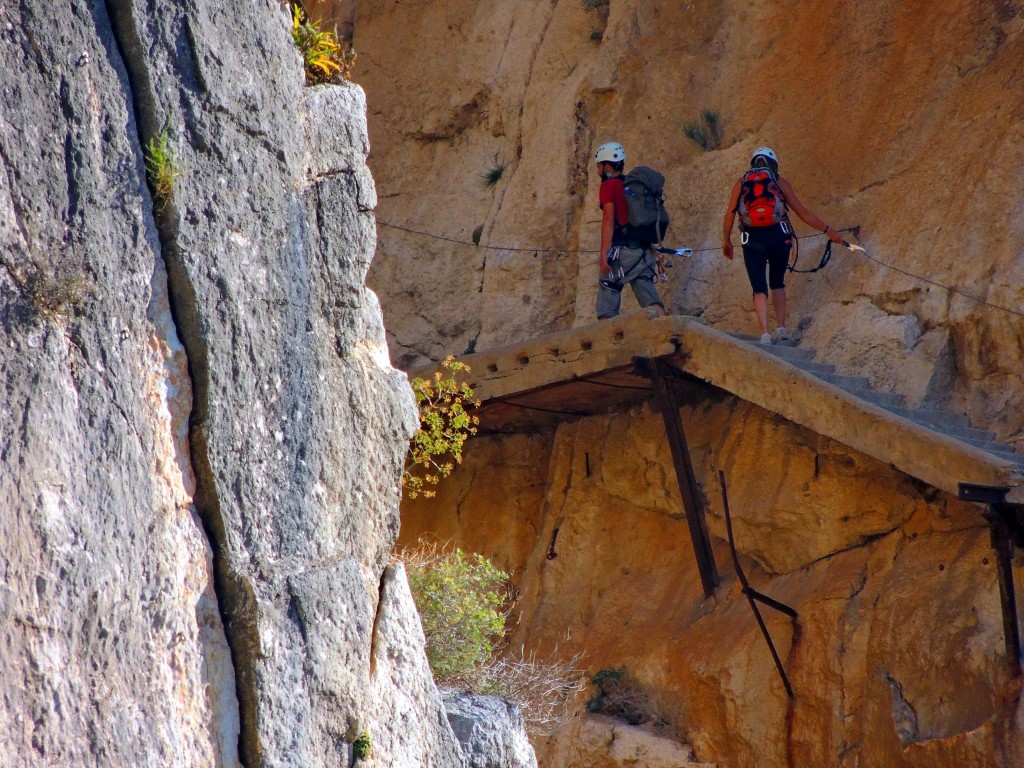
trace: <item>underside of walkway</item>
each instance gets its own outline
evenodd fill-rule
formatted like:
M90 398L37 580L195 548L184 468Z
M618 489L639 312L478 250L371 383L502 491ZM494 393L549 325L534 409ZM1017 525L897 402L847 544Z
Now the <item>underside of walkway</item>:
M651 365L672 377L677 396L685 402L687 387L709 384L887 464L931 486L956 495L961 483L1006 488L1006 503L1024 503L1024 464L1009 449L975 439L979 430L941 426L934 416L887 404L879 393L845 387L828 380L845 378L814 373L813 365L779 355L780 349L765 348L706 326L694 317L672 316L650 320L641 314L585 326L460 358L471 367L469 381L480 401L481 432L516 431L623 408L652 398ZM410 375L425 375L428 370L415 370Z

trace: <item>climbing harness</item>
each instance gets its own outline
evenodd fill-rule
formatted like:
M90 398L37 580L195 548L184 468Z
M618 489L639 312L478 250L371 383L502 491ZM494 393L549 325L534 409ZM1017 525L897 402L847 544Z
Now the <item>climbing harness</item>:
M673 262L666 259L658 259L656 266L656 270L657 280L662 283L668 283L668 275L666 270L673 267ZM694 249L686 248L681 248L675 249L664 247L659 247L654 249L657 253L665 255L673 255L687 258L692 255Z

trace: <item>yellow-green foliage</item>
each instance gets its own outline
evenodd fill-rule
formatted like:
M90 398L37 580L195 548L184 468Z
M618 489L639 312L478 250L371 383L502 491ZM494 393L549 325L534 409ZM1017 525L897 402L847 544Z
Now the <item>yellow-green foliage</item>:
M361 759L365 759L369 758L372 752L372 741L369 732L363 731L353 744L353 757Z
M319 22L312 21L298 4L292 6L292 33L295 43L303 57L307 85L311 85L351 80L352 70L356 60L356 52L351 48L346 52L342 51L336 32L319 29Z
M511 614L514 604L508 576L483 557L458 550L445 554L436 544L420 541L415 548L402 552L398 558L406 564L409 583L425 633L427 655L435 679L442 684L476 692L497 695L515 703L520 709L528 732L533 736L550 735L574 717L585 681L579 668L580 654L565 660L557 658L557 647L548 658L539 658L521 648L518 653L496 653L494 645L501 645L506 617Z
M176 160L168 139L167 129L163 129L158 135L152 137L147 146L145 156L145 164L157 207L161 208L172 198L175 182L180 175L176 166Z
M422 549L404 557L408 570L408 581L422 622L428 659L435 678L440 682L457 683L471 675L483 664L491 659L494 643L504 632L505 616L502 610L508 601L507 574L499 570L487 559L477 554L468 554L459 549L447 554L439 554L433 549Z
M433 497L435 492L429 489L442 479L450 475L456 463L461 463L463 444L470 435L475 434L479 418L466 412L467 407L478 407L480 402L473 400L473 389L464 381L459 382L457 375L469 372L469 367L450 356L441 363L443 370L437 371L431 379L414 378L411 383L415 394L420 416L420 426L413 435L407 456L403 482L406 494L412 499L418 496Z

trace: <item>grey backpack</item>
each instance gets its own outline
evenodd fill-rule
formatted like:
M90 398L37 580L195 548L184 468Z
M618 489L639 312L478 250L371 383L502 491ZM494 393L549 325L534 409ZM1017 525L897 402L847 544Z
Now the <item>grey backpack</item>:
M663 203L664 176L657 171L645 166L638 166L629 172L623 179L625 193L629 216L629 237L646 244L661 243L671 221Z

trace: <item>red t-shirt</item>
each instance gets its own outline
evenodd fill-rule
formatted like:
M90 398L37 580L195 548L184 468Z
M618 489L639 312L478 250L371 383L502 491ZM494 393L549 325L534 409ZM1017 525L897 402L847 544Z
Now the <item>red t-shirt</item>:
M599 190L599 206L602 211L606 203L611 202L615 204L615 224L617 229L621 228L628 224L629 216L624 190L623 179L620 175L603 181Z

